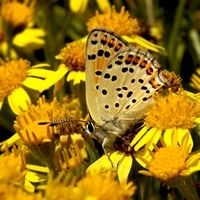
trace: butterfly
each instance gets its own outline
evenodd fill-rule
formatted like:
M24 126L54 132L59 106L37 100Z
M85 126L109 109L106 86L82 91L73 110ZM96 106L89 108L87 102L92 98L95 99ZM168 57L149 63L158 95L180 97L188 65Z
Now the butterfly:
M86 68L86 101L88 110L93 122L88 122L86 129L87 133L96 137L102 144L105 154L109 148L111 148L116 138L121 137L127 130L141 119L142 119L147 109L152 105L153 101L152 95L165 86L170 86L170 81L165 74L165 72L160 65L154 56L153 56L147 51L133 46L112 31L99 28L96 28L90 32L87 39L86 48L85 66Z

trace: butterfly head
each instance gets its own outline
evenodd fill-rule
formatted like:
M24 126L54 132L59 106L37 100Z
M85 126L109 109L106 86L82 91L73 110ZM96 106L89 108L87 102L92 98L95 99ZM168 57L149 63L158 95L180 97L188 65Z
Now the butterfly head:
M86 125L86 129L85 130L88 135L96 139L95 132L96 132L96 128L94 124L92 122L88 122Z

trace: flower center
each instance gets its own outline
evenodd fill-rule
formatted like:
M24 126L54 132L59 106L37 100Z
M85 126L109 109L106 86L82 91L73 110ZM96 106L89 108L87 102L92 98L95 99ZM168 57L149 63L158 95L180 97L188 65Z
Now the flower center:
M25 79L27 75L27 71L30 65L30 64L27 60L19 59L21 60L4 61L0 61L0 86L1 84L0 91L0 100L7 96L16 88L20 86Z
M182 91L180 90L176 93L171 92L171 90L169 90L169 94L167 96L163 96L159 94L155 97L155 101L154 105L150 108L146 115L145 122L148 126L152 127L156 127L162 129L166 129L175 127L180 128L184 128L189 129L194 127L195 125L195 118L199 116L200 114L200 105L198 102L191 99Z
M15 1L7 1L3 2L1 10L2 18L6 21L12 26L14 27L19 26L25 26L30 22L32 21L33 13L33 6L35 1L32 1L31 5L26 5L27 0L23 3Z
M186 164L185 161L187 158L187 154L178 146L171 146L167 147L163 147L156 151L151 162L150 163L149 167L149 171L156 177L162 180L168 180L174 177L178 176L179 172L180 172L186 168Z
M77 42L74 42L67 44L67 46L62 49L60 53L60 57L61 57L63 63L72 70L79 71L84 71L85 69L85 64L84 60L85 52L85 45L84 43L80 41L75 41Z
M114 6L113 6L110 12L108 9L108 11L102 14L101 14L97 11L96 10L96 15L89 20L87 24L88 28L88 31L90 31L95 28L98 27L103 27L109 29L110 29L116 33L117 34L122 35L126 35L130 36L136 34L138 34L141 30L138 23L137 19L135 19L131 17L129 12L124 10L126 9L123 6L121 9L119 13L117 13L117 12ZM122 25L123 23L123 27Z

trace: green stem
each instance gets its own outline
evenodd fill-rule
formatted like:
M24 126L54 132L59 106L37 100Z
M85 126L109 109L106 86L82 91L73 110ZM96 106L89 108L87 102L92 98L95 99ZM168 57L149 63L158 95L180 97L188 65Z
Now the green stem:
M181 176L183 177L178 177L172 180L168 183L169 185L178 189L182 196L188 200L199 200L199 197L197 193L196 188L192 179L192 176L185 177Z
M176 54L177 41L179 30L181 25L182 17L184 12L184 8L185 6L186 0L179 0L179 4L176 11L175 16L174 22L172 28L172 29L169 40L168 51L168 56L171 68L173 71L178 72L179 67L178 66L174 66L174 63L176 63L176 58L175 54Z

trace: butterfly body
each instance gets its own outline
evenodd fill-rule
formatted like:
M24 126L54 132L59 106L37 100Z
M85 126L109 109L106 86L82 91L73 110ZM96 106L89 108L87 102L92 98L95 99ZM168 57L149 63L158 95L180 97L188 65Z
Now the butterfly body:
M149 52L132 46L114 33L110 31L102 29L94 29L89 35L87 40L86 53L86 100L89 112L94 122L94 129L88 132L93 133L102 143L103 148L108 147L112 147L112 144L116 137L121 137L126 131L143 117L145 112L153 102L152 95L157 91L168 83L168 81L164 75L160 65L154 57Z

